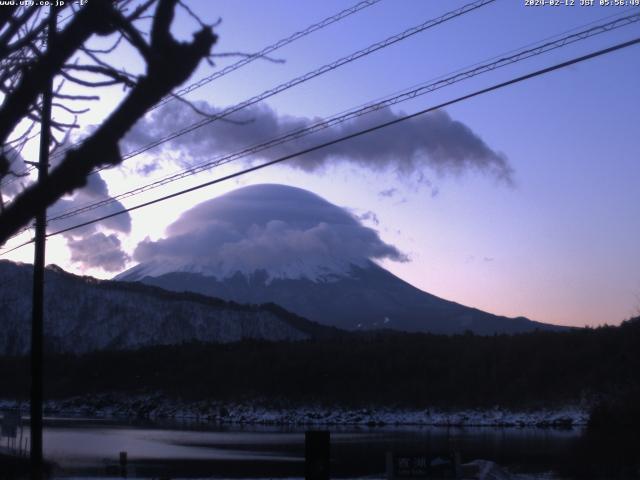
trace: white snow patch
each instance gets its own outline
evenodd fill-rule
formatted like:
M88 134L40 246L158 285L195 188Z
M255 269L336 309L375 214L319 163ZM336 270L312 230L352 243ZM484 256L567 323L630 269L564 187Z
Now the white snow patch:
M150 395L133 397L109 395L98 395L89 397L50 401L45 404L45 412L49 415L129 418L133 417L190 419L225 424L298 425L353 425L372 426L397 425L524 427L543 427L566 428L586 426L589 413L581 407L569 406L560 408L519 411L500 408L445 411L438 409L398 409L382 407L378 408L351 409L339 406L329 408L310 405L289 408L263 406L258 404L214 401L182 402L169 400L161 395ZM17 406L15 401L0 400L0 410ZM25 409L29 406L25 403L21 405Z
M354 267L363 268L368 268L371 264L365 261L358 263L351 260L344 260L328 255L323 258L291 258L286 263L272 265L268 268L256 268L245 263L229 262L213 264L201 264L183 263L175 261L151 261L140 264L114 277L114 280L133 281L138 281L148 277L156 278L171 273L187 273L196 274L222 281L233 277L238 274L248 279L260 273L264 273L266 277L265 283L268 285L275 280L281 280L285 279L296 280L305 279L315 283L326 283L335 282L345 277L350 277Z

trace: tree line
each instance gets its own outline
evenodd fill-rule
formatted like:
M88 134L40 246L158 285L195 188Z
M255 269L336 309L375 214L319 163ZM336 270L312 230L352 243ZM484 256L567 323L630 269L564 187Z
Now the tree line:
M385 331L348 334L299 342L279 342L245 341L229 344L194 343L170 346L160 346L130 351L103 351L82 355L55 354L46 357L45 390L47 399L103 393L143 394L152 392L186 400L242 400L261 399L275 402L337 404L348 406L374 406L466 408L499 406L523 408L547 407L587 400L592 403L635 394L640 388L640 321L639 317L615 327L608 326L559 332L536 332L514 335L479 336L471 334L449 336ZM0 356L0 398L28 397L28 358L19 356Z

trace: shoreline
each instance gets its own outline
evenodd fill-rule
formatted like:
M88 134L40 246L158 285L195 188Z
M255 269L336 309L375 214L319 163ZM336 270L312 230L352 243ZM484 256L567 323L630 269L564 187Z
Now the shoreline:
M98 395L45 401L44 412L46 416L67 416L71 418L81 416L96 418L164 420L184 420L223 425L263 425L286 426L306 425L357 426L424 426L447 427L515 427L570 428L586 426L589 416L587 409L576 405L569 405L553 408L519 410L499 407L479 409L452 409L447 411L437 408L403 408L381 407L353 408L341 406L265 406L266 402L192 401L194 402L172 400L160 395L133 396ZM0 403L0 411L15 408L19 404L15 401L2 399ZM22 402L21 410L28 415L28 402Z

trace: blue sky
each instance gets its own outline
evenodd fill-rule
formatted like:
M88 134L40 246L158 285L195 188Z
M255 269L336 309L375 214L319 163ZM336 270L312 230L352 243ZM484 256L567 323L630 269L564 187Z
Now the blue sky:
M408 176L342 161L310 173L282 165L133 214L131 232L120 237L128 253L147 236L161 238L167 226L192 206L241 185L269 182L303 187L359 215L372 210L380 221L366 223L380 232L381 238L409 256L410 263L383 261L386 268L429 293L499 314L528 317L540 321L576 325L617 324L640 309L640 192L637 187L640 176L638 121L640 58L637 46L446 108L448 115L466 125L492 149L505 154L513 171L513 186L483 171L439 172L427 167ZM422 33L266 101L279 116L324 117L591 22L626 11L625 7L525 7L522 1L501 0ZM381 0L378 4L286 47L273 54L287 63L255 62L190 94L188 98L220 108L233 104L386 37L465 4L458 1ZM252 52L355 3L347 1L200 1L189 2L206 21L220 18L218 52ZM509 78L638 36L640 24L634 24L519 64L448 87L392 109L409 113ZM130 166L102 175L112 195L147 181ZM71 262L64 238L52 240L48 260L72 270L108 277L112 274ZM176 23L176 32L183 36L197 28L184 14ZM232 167L179 182L175 189L212 178ZM86 124L95 123L105 112L105 105L82 119ZM11 258L29 262L32 253L24 248ZM137 60L125 50L118 53L121 61L136 65ZM213 71L205 64L192 77L195 81ZM166 161L156 176L178 168ZM159 194L155 193L123 202L127 206ZM153 162L157 153L150 152L139 162ZM235 60L217 59L218 68ZM115 90L102 100L118 100ZM392 197L379 193L394 188Z

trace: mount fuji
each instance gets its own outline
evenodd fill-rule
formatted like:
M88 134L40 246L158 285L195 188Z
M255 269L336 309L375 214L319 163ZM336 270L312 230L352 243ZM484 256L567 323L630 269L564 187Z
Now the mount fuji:
M166 238L155 241L148 239L138 245L134 257L140 264L116 276L116 280L143 283L178 292L188 291L245 304L275 303L298 315L318 323L348 330L390 329L411 332L454 334L469 331L479 334L516 333L542 329L562 329L557 326L532 321L523 317L511 318L496 315L440 298L414 287L378 265L376 259L404 260L404 255L393 246L382 241L376 231L363 225L353 214L306 190L282 185L267 184L245 187L205 202L186 212L168 228Z

